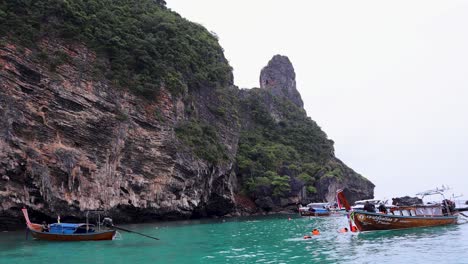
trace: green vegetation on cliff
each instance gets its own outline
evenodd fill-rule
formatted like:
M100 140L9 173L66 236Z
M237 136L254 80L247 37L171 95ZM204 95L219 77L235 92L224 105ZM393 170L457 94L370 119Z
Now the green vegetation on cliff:
M308 193L313 195L316 191L314 185L317 177L321 177L321 173L327 170L324 165L333 155L333 143L313 120L306 116L305 111L286 99L273 96L267 91L262 89L252 89L244 99L241 106L251 117L250 123L245 131L241 134L237 159L238 169L245 186L244 190L253 197L268 194L268 188L275 197L286 196L290 189L290 177L295 177L305 185ZM272 113L269 109L274 109ZM269 106L266 102L270 102Z
M226 151L224 145L219 143L219 135L215 130L213 126L204 123L200 121L192 120L181 124L175 128L175 132L178 138L193 150L193 151L198 157L215 164L220 161L227 159Z
M173 95L181 95L186 104L190 93L204 89L213 90L222 99L229 101L224 88L232 84L232 70L225 58L216 36L198 24L190 22L165 7L165 2L161 0L44 0L40 1L28 0L0 0L0 41L4 35L10 41L18 42L20 47L32 49L36 59L51 71L55 71L61 64L73 64L73 60L65 51L59 50L52 51L41 45L43 42L65 44L83 44L97 53L97 60L89 66L97 79L108 79L118 88L124 88L150 99L154 98L161 86L168 88ZM220 143L215 124L188 113L188 119L178 124L175 130L178 138L193 150L197 157L215 163L226 159L225 147ZM228 104L217 104L210 102L209 109L219 117L228 118L233 109L224 109L233 105ZM121 114L116 117L120 121L126 121L128 116Z
M149 96L154 94L162 86L167 86L175 95L189 88L194 89L201 86L217 87L232 83L232 70L224 57L222 48L219 46L217 38L200 25L190 22L165 7L165 1L158 0L0 0L0 36L7 36L33 48L41 40L55 38L73 42L81 42L94 49L102 60L102 64L90 65L96 67L117 86L127 88L136 93ZM55 60L46 63L61 63Z

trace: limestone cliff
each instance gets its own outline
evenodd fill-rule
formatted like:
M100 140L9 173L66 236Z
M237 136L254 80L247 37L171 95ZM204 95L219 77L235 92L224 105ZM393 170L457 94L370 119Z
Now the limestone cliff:
M164 8L164 1L143 0L134 5L129 2L95 1L92 8L75 12L84 3L76 1L75 5L62 5L52 0L15 6L12 1L0 4L0 75L0 229L24 225L19 208L28 207L32 220L50 220L60 214L64 221L82 219L86 210L100 209L108 211L116 222L190 218L247 214L294 208L298 202L333 200L336 188L344 188L351 200L373 197L373 184L346 166L334 156L333 142L304 112L302 99L296 87L294 68L287 57L276 55L260 73L260 87L242 91L233 85L232 72L215 37L199 25L192 24ZM109 12L129 20L124 23L118 19L105 20ZM70 30L87 33L76 37ZM149 33L134 32L136 27ZM122 10L135 13L122 14ZM148 23L157 26L145 27Z
M269 61L268 65L263 68L260 75L260 86L261 88L270 90L273 95L280 97L285 97L291 101L299 107L303 107L303 102L301 96L296 88L296 84L294 68L289 60L287 56L276 55Z
M355 172L334 156L334 144L314 121L309 118L302 106L302 100L295 84L295 74L293 66L286 56L275 55L261 73L260 78L260 87L248 90L242 90L240 96L241 104L240 111L243 122L239 142L239 150L237 156L237 175L242 187L241 193L247 194L261 210L272 211L295 210L298 203L306 203L316 201L323 201L334 202L337 189L344 189L350 202L361 199L372 198L374 185L362 176Z
M34 52L26 48L8 44L0 48L0 173L0 192L1 224L21 223L20 210L24 205L29 208L33 217L40 215L50 217L58 215L81 218L84 210L97 209L110 210L113 216L120 220L139 221L154 219L188 218L193 216L222 215L234 211L232 184L235 180L232 173L233 161L237 147L239 126L228 118L223 118L222 122L208 109L220 103L216 94L202 89L190 95L190 99L174 98L163 88L155 100L147 100L111 86L107 80L95 81L87 67L95 58L95 54L82 45L67 46L59 43L45 42L40 45L51 53L56 50L65 51L75 63L60 65L53 73L45 66L34 61ZM215 165L197 157L190 148L176 138L174 128L188 119L187 108L194 108L200 120L208 120L217 128L222 143L226 148L227 159Z

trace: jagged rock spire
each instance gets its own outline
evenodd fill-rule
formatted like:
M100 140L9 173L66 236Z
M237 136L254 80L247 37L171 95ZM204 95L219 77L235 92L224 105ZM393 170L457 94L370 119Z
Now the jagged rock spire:
M260 76L260 86L261 88L270 90L275 96L284 97L290 100L299 107L303 107L303 102L300 93L297 91L296 86L295 74L294 69L288 57L280 55L275 55L262 70Z

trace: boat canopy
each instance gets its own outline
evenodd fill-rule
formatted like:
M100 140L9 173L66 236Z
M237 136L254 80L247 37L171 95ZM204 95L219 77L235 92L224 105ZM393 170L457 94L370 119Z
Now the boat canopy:
M363 205L367 202L369 202L371 204L377 205L381 203L384 203L384 201L375 199L369 199L367 200L359 200L354 203L356 205Z
M436 189L429 190L421 192L416 194L417 196L421 196L421 198L425 198L423 197L433 195L439 194L443 196L445 200L445 198L443 193L448 190L450 190L450 188L446 186L442 185L442 187L440 188L437 187Z
M62 234L66 234L83 233L79 231L81 230L85 230L88 225L88 230L88 231L93 232L94 230L94 225L89 225L82 223L74 224L76 223L55 223L50 225L49 226L49 232L51 233Z
M322 208L316 208L312 207L310 210L313 212L318 213L328 213L329 211L328 209Z

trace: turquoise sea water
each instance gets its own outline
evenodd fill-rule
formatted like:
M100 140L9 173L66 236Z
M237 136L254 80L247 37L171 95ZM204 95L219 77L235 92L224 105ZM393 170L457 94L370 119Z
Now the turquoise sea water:
M133 234L121 232L122 240L87 242L52 242L25 240L25 232L21 231L0 233L0 263L62 263L66 264L79 263L104 263L121 264L158 263L468 263L468 224L440 227L365 233L337 233L338 229L345 227L347 223L345 217L312 218L300 218L296 216L278 215L274 216L173 222L124 226L130 229L158 237L160 242ZM320 235L307 240L302 238L314 228L321 230Z

